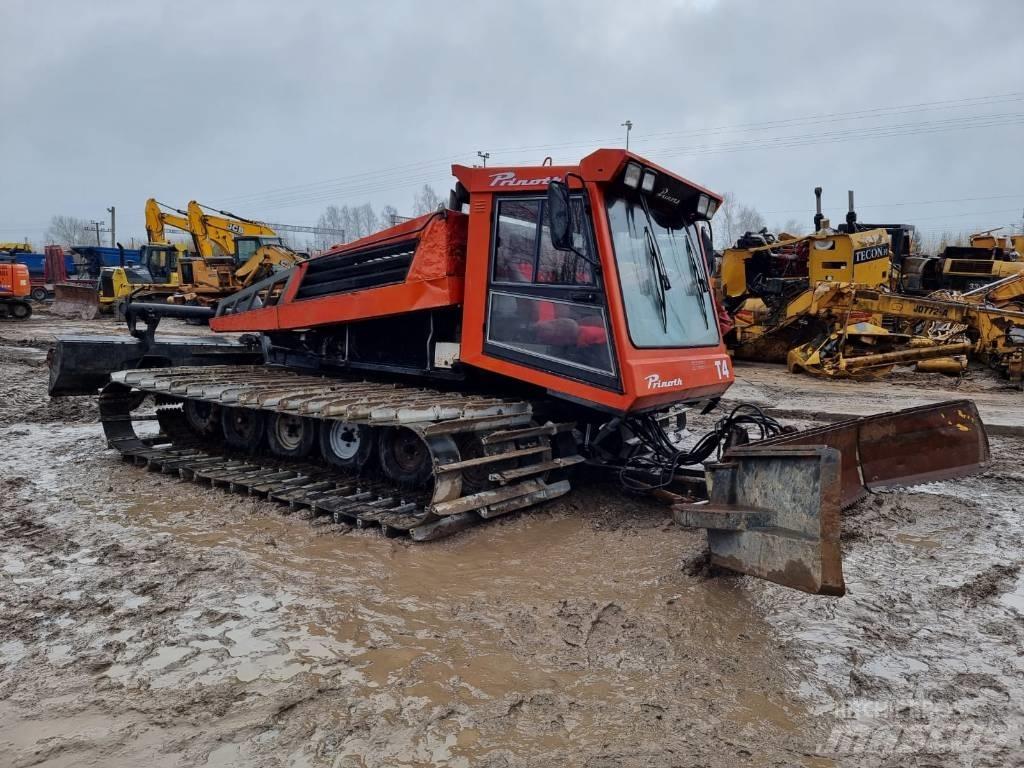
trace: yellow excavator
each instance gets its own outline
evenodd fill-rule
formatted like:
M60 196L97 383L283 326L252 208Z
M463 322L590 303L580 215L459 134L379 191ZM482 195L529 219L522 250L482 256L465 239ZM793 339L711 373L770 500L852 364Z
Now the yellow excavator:
M180 262L180 287L168 301L172 303L211 306L224 296L246 287L280 270L290 268L307 257L288 248L269 225L222 211L208 208L194 200L189 202L186 211L176 211L187 219L187 230L191 233L196 251L196 258Z
M144 207L148 243L142 247L138 264L123 263L119 266L103 268L99 277L98 287L63 285L57 288L57 308L84 317L93 317L97 312L115 311L120 317L129 301L187 304L213 306L219 300L279 270L293 266L306 256L288 249L270 226L219 211L214 215L208 214L198 202L190 201L187 210L174 209L150 198ZM190 234L195 252L191 254L183 244L170 244L166 231L168 227Z

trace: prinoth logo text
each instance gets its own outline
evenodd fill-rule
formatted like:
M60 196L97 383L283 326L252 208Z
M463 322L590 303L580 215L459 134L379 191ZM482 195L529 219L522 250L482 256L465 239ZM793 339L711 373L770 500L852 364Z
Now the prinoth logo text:
M560 181L562 176L552 176L537 178L530 178L522 179L517 177L515 171L506 171L490 175L490 186L494 187L519 186L531 186L544 185L548 184L552 181Z
M660 389L680 387L683 383L682 379L678 377L670 380L662 380L659 374L652 374L645 377L649 389Z

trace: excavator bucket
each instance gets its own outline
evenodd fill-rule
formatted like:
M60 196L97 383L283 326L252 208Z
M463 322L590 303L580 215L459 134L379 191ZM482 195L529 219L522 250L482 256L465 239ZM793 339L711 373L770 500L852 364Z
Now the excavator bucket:
M672 514L680 525L707 528L712 564L815 594L840 595L845 593L840 546L841 512L875 488L911 485L965 476L979 470L990 458L988 442L982 421L972 400L958 400L857 419L778 437L729 450L719 463L708 465L709 501L696 504L676 504Z
M95 283L82 280L80 284L72 282L55 284L54 289L55 299L51 311L63 317L90 320L96 318L100 313L100 305L98 292Z

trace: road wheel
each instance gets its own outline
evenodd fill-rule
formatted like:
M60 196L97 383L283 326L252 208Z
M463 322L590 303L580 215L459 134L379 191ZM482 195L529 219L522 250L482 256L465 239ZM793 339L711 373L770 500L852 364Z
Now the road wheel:
M192 431L201 436L208 437L213 435L217 432L220 421L219 409L217 405L203 400L185 400L183 407L185 419Z
M32 299L38 302L43 302L48 298L49 294L47 290L40 286L36 286L38 287L33 288L31 294Z
M221 419L221 424L225 441L229 447L239 450L254 453L258 450L263 441L266 429L266 417L260 410L245 408L222 408Z
M429 449L423 439L410 429L389 427L384 429L380 437L378 452L382 469L389 479L404 487L421 487L426 485L432 474L432 460Z
M289 414L273 414L269 420L267 435L270 451L276 455L288 458L304 458L312 452L316 441L316 421Z
M319 432L321 453L326 462L331 465L355 471L364 470L375 455L375 442L373 430L368 426L342 421L324 421Z

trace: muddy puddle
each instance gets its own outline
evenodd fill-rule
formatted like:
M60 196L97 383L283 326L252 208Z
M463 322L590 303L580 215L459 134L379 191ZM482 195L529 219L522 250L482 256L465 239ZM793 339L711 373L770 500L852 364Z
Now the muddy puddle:
M101 429L86 419L24 421L5 411L0 425L0 765L23 766L520 766L654 766L1009 765L1019 758L1024 645L1020 441L993 440L996 463L979 477L869 498L845 520L847 598L813 598L745 578L709 576L701 566L703 534L674 528L664 511L587 483L566 500L426 546L386 539L373 531L326 532L272 504L190 484L124 464L103 446ZM0 357L0 374L17 369L27 398L42 384L45 368Z

